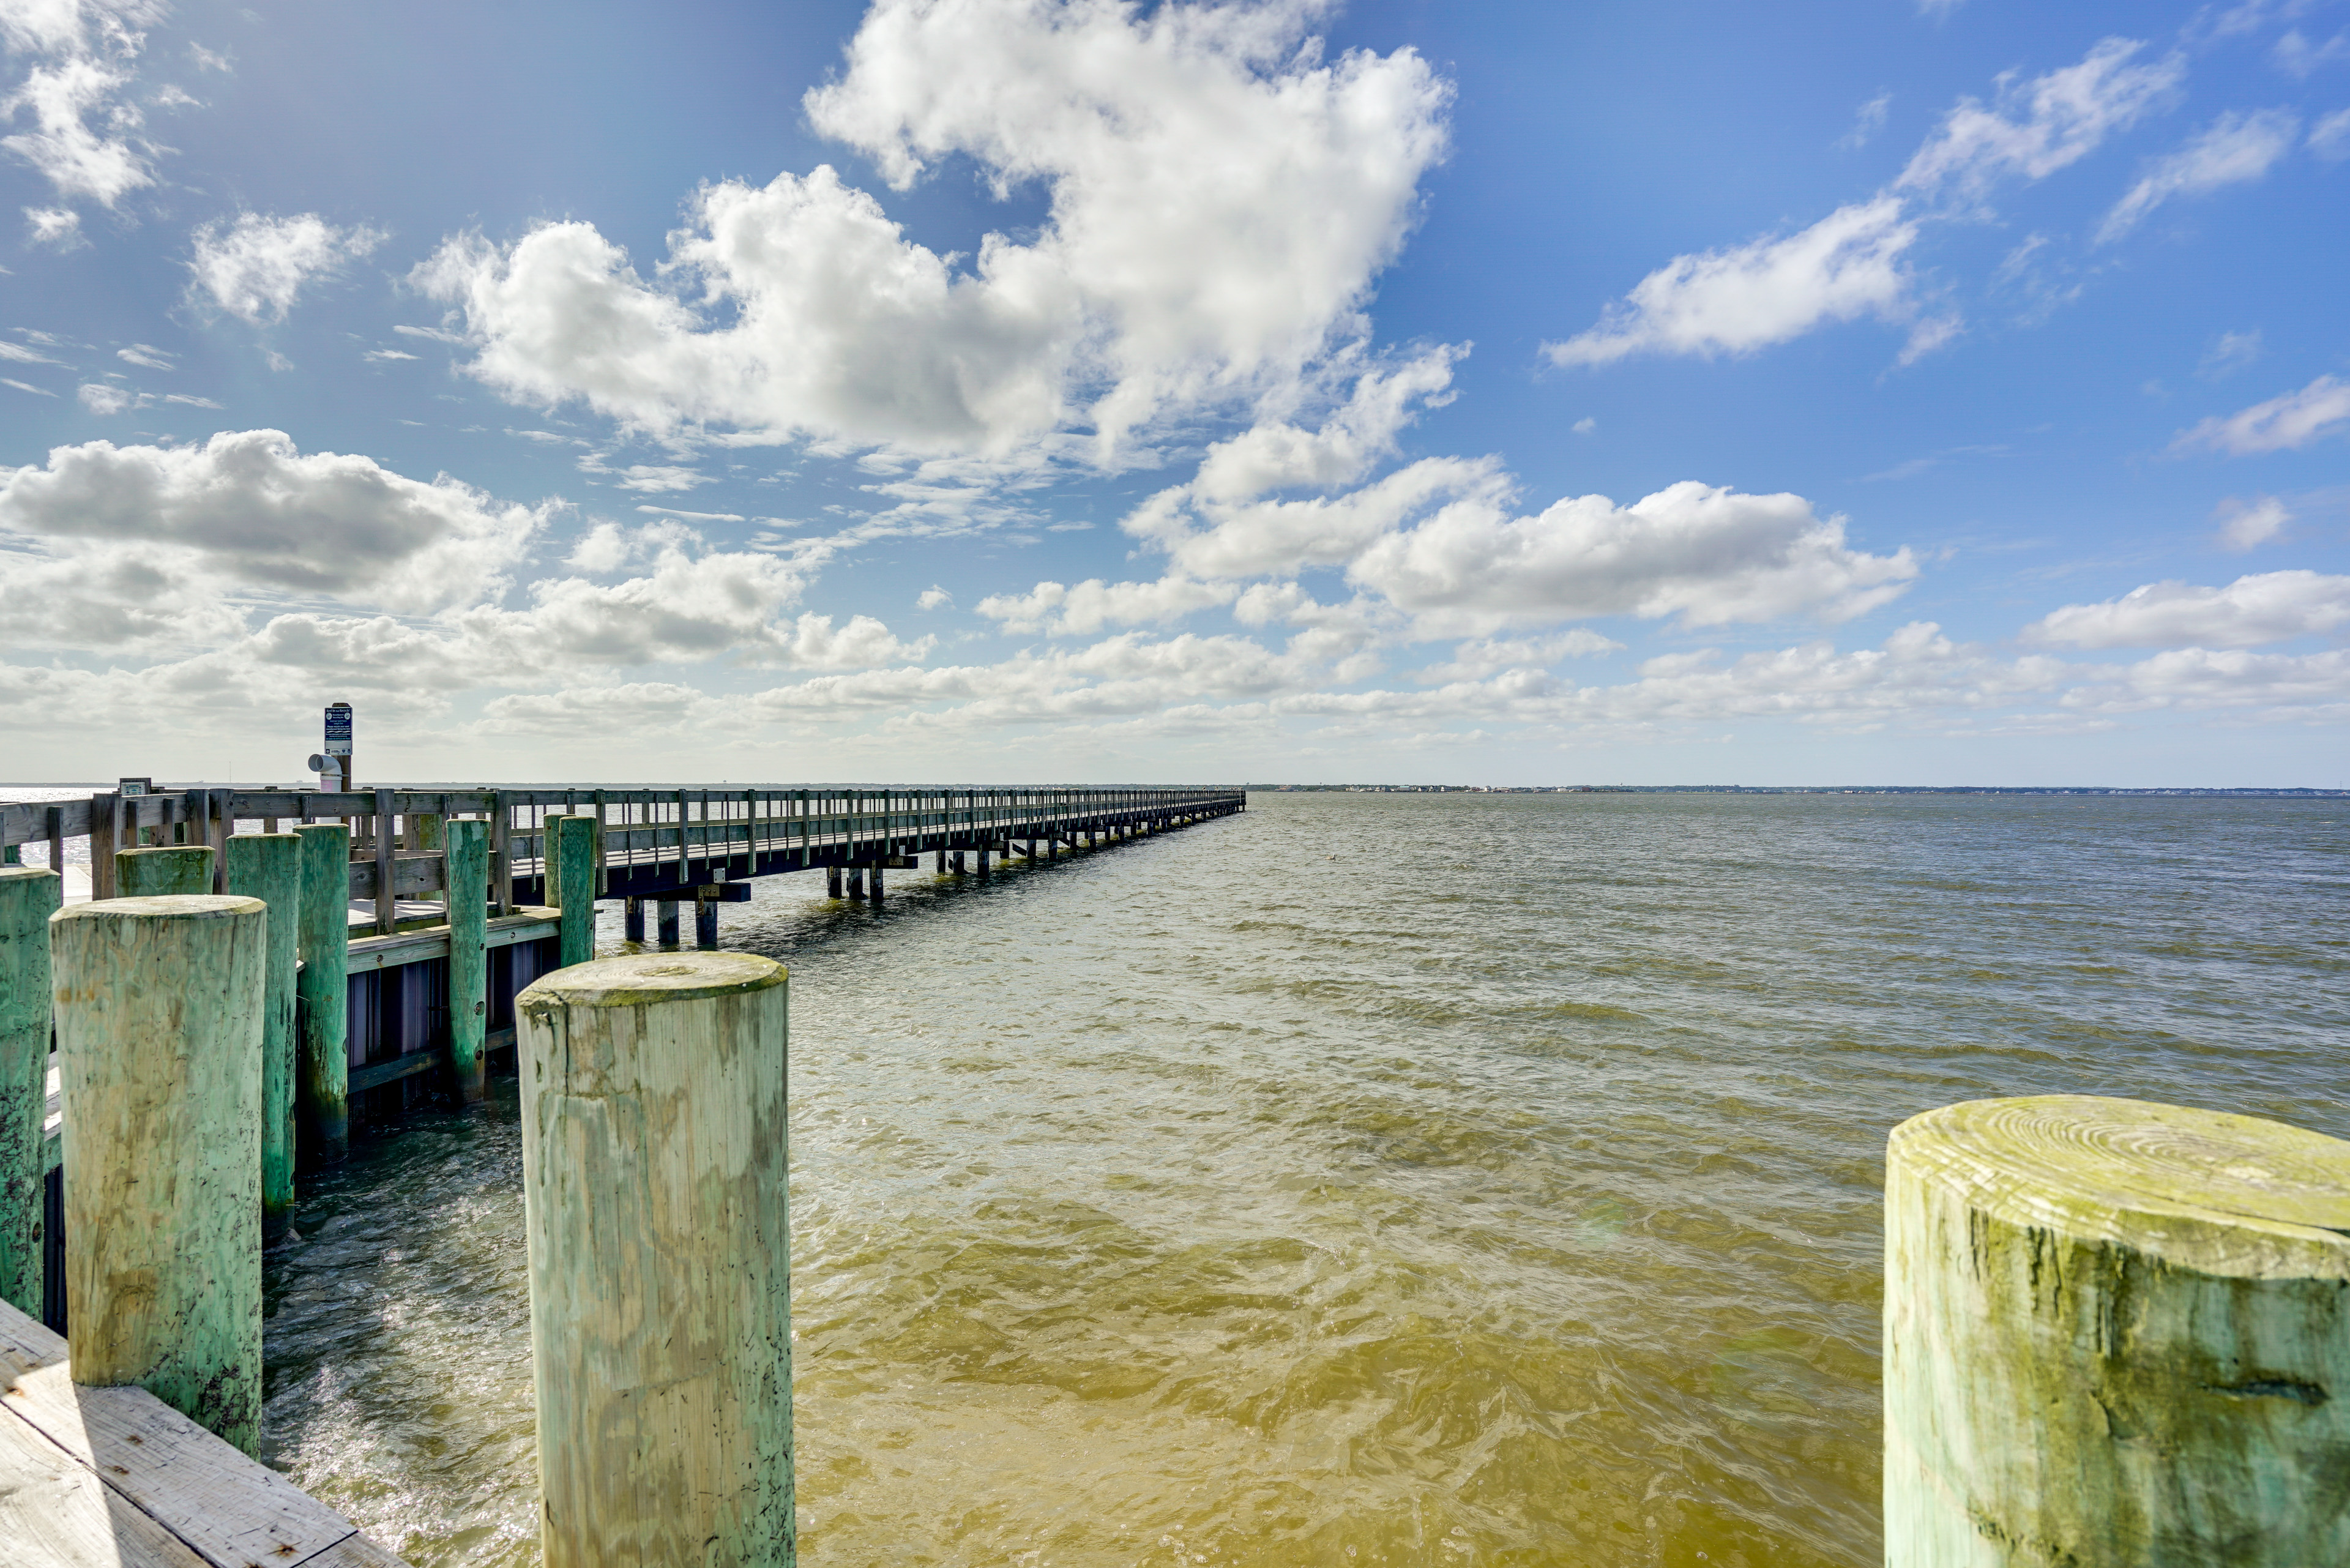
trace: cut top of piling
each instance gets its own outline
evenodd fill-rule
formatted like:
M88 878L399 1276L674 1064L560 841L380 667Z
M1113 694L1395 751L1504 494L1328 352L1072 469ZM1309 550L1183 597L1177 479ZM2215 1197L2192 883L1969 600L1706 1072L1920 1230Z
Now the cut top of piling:
M2178 1266L2232 1278L2350 1277L2350 1142L2258 1117L2120 1098L2050 1096L1964 1102L1914 1116L1893 1130L1888 1160L1957 1192L1970 1207L2004 1221L2077 1238L2122 1243Z
M629 1007L664 1002L697 1000L747 993L786 983L786 967L764 957L737 952L694 952L632 955L594 961L561 969L535 981L515 999L517 1010L559 1007Z
M160 895L99 900L65 907L50 916L52 923L78 920L164 917L186 919L234 919L267 909L260 899L234 895Z

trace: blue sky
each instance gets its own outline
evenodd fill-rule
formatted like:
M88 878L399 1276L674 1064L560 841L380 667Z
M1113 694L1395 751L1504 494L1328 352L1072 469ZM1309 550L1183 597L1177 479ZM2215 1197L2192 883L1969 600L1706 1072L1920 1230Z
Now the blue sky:
M1 0L0 691L14 777L292 777L329 699L358 705L364 774L407 778L1368 779L1372 781L2350 784L2340 731L2350 711L2350 377L2342 266L2350 202L2350 5L1655 5L1620 7L938 3L743 7L228 5Z

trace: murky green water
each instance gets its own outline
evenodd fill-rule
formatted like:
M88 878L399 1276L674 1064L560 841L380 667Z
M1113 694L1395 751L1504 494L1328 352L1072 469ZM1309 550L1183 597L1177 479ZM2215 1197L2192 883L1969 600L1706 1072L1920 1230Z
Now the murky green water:
M2066 1090L2137 1096L2266 1115L2350 1137L2340 1056L2350 1012L2350 803L2033 798L1270 795L1240 818L972 886L899 873L885 912L822 902L813 876L763 883L763 902L727 909L725 941L793 966L795 1297L803 1557L812 1564L1856 1564L1876 1563L1880 1153L1887 1128L1918 1109L1978 1096ZM515 1096L510 1079L475 1113L418 1116L305 1201L301 1240L270 1260L269 1457L420 1565L535 1562L535 1487Z

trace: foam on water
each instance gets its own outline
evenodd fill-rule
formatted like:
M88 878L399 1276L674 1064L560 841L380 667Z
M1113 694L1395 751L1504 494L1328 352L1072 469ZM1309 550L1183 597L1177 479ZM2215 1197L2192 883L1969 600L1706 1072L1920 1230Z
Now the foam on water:
M1878 1562L1877 1359L1883 1136L1914 1111L1979 1096L2071 1091L2175 1100L2350 1135L2335 1052L2350 1005L2342 910L2350 852L2342 802L2018 797L1274 795L1238 818L977 884L898 874L883 911L815 899L818 877L775 879L725 914L724 941L792 965L796 1407L803 1556L811 1564L1860 1564ZM535 1562L535 1484L517 1125L511 1080L474 1113L421 1114L305 1195L296 1241L269 1262L268 1456L420 1565Z

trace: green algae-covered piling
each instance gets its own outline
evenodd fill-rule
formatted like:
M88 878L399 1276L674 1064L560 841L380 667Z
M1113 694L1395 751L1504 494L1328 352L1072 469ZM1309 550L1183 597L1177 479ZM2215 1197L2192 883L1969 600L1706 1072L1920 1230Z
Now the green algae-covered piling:
M485 1093L484 1053L487 989L488 823L462 818L445 824L444 878L449 933L448 1000L452 1071L458 1095L463 1103L479 1102Z
M795 1561L787 1204L786 975L773 961L737 953L674 953L609 958L542 977L517 998L543 1548L546 1568L638 1563L785 1568Z
M224 871L228 894L260 899L268 909L264 1015L261 1133L261 1199L264 1235L275 1238L290 1224L294 1200L296 1041L296 993L300 934L301 839L293 833L232 836L225 841Z
M349 829L344 823L307 824L296 830L302 842L299 902L299 1037L296 1055L297 1159L305 1169L338 1162L348 1154Z
M267 909L258 898L208 895L110 899L64 909L51 918L59 1070L72 1153L65 1167L66 1261L72 1377L84 1386L139 1385L250 1455L257 1447L262 1363L260 1145Z
M551 815L545 821L545 899L560 909L559 937L560 964L567 967L587 961L594 956L595 824L589 816L575 815Z
M213 889L213 852L208 846L127 848L115 853L117 897L129 898L211 894Z
M61 904L62 880L53 870L11 865L0 870L0 1299L36 1318L41 1312L44 1279L42 1219L46 1164L43 1138L51 1012L50 917Z
M2350 1143L2257 1118L2114 1098L2049 1096L1970 1102L1915 1116L1893 1131L1887 1158L1884 1365L1886 1561L1936 1568L2061 1563L2072 1568L2222 1564L2281 1568L2350 1562Z

